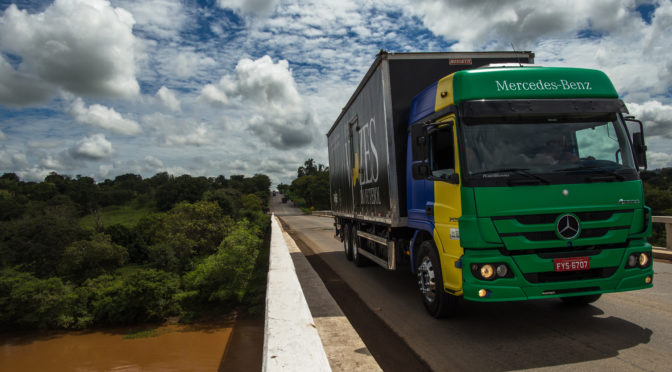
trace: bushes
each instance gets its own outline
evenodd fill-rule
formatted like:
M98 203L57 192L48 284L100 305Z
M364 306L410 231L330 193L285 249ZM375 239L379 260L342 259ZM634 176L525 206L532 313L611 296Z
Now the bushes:
M58 277L40 279L28 274L9 269L1 271L0 282L0 328L20 327L29 328L85 328L93 324L105 324L116 325L161 320L169 316L178 314L180 309L176 294L179 288L179 276L152 269L142 269L126 276L105 274L88 280L79 288L64 282Z
M143 269L126 276L120 276L104 275L85 281L84 286L88 291L88 307L96 323L113 324L129 324L142 322L162 320L169 316L178 314L180 309L176 296L179 288L179 275L153 269Z

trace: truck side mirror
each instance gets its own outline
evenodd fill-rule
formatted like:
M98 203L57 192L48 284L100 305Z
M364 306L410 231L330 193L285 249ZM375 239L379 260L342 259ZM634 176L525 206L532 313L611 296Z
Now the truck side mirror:
M646 153L647 147L644 143L644 137L642 132L637 133L633 133L633 146L634 146L633 150L635 159L639 170L647 170L647 164Z
M410 127L410 135L411 139L410 144L412 148L412 161L423 161L428 158L427 147L427 134L426 127L421 124L415 124Z
M625 118L626 123L628 124L628 128L632 137L631 137L633 148L633 156L637 164L638 170L642 171L647 169L647 162L646 155L647 147L645 144L643 132L643 125L641 121L634 118L630 116Z

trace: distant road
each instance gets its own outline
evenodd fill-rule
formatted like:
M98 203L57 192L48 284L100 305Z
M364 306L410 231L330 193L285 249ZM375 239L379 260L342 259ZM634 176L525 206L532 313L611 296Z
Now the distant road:
M388 272L377 266L358 268L345 259L341 243L334 238L332 218L305 216L290 204L281 204L279 195L272 199L272 209L288 226L292 235L307 245L344 282L422 359L435 371L467 370L496 371L530 369L585 371L607 370L620 371L672 371L672 264L658 261L654 263L654 288L631 292L607 294L591 306L580 308L567 306L557 299L485 304L464 301L457 318L437 321L426 314L419 297L414 276L407 271ZM360 334L375 357L376 346L367 344L367 336Z

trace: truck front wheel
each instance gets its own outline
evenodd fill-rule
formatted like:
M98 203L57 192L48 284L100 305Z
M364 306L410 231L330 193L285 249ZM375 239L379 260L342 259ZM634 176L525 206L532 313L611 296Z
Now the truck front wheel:
M435 318L441 318L450 316L455 313L457 306L457 297L451 295L445 292L443 285L441 266L436 247L434 242L427 240L420 245L416 262L416 270L419 288L424 305L427 311Z
M347 260L351 261L353 260L352 239L352 230L351 226L348 224L343 224L343 235L344 239L343 240L345 256L346 256Z

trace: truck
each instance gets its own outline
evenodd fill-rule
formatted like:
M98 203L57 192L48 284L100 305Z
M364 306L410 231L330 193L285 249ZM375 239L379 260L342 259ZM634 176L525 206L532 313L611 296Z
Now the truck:
M330 177L330 195L336 238L343 242L345 257L359 267L372 262L389 270L407 269L414 273L422 301L429 314L438 318L453 315L461 300L488 302L557 298L572 304L583 305L596 301L603 294L653 287L652 247L647 240L651 233L651 211L645 204L639 172L646 169L646 149L642 123L631 116L607 75L596 69L535 66L533 52L476 52L392 53L380 52L327 134Z

